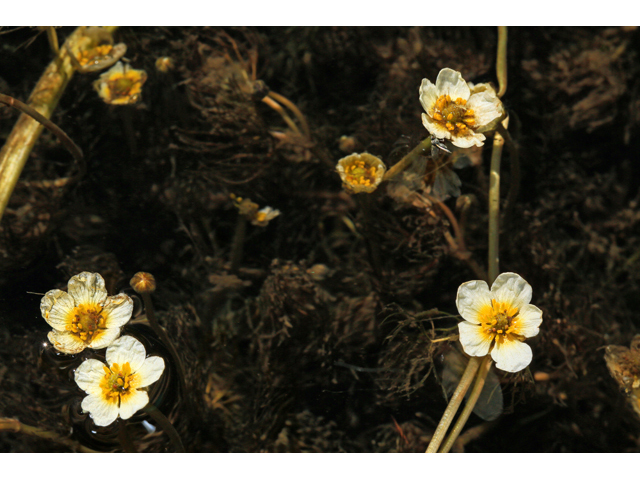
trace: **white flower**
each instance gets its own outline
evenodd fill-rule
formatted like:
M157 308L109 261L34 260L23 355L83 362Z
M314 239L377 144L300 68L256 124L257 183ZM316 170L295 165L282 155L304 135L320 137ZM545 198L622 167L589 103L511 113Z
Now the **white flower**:
M114 422L117 418L128 419L136 412L146 406L149 402L149 398L145 388L159 379L164 371L165 364L163 358L155 356L147 358L145 349L141 342L130 336L123 336L116 340L106 351L106 359L108 366L95 359L88 359L81 364L75 372L75 380L79 387L88 394L81 403L83 411L90 413L95 424L99 426L106 426Z
M365 192L370 193L374 191L382 181L386 170L385 164L377 157L368 153L352 154L339 160L336 169L340 176L345 187L355 193Z
M100 349L109 346L120 334L121 327L130 320L133 309L133 302L130 297L124 294L108 297L104 280L98 273L83 272L69 279L68 286L68 293L57 289L47 292L41 301L41 313L44 318L54 330L48 334L48 338L52 344L58 351L69 354L79 353L86 348Z
M440 139L449 139L456 147L465 148L484 145L485 136L481 133L493 129L496 125L505 115L504 107L491 86L487 84L479 84L474 87L463 79L460 73L446 67L440 71L435 84L424 78L419 89L421 103L426 112L422 114L423 124L431 134Z
M251 221L253 225L264 227L274 218L280 215L280 211L268 206L258 211L257 211Z
M528 366L533 358L531 348L522 340L538 335L543 313L538 307L529 304L532 294L532 288L523 278L514 273L502 273L497 277L490 290L485 281L472 281L462 284L458 290L456 302L459 313L465 321L459 323L460 341L465 352L471 356L485 356L490 352L497 368L510 372L517 372Z

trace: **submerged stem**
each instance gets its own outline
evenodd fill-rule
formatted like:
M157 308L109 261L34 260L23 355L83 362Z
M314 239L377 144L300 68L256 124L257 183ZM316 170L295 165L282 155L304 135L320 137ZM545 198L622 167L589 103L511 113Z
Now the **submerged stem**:
M478 357L471 357L460 381L441 419L425 453L436 453L456 413L460 406L481 362L482 358Z
M484 386L487 375L491 367L492 363L491 357L487 354L482 361L477 373L475 382L472 390L464 408L439 453L448 453L461 432L475 406Z
M142 410L152 417L169 437L177 453L185 453L185 449L178 433L166 416L153 404L149 404Z
M500 204L500 172L501 158L504 142L503 138L497 131L494 136L490 172L489 205L489 234L488 257L488 274L489 284L493 283L499 273L499 226ZM508 118L503 121L503 124L508 125Z
M504 95L507 89L507 26L498 26L498 42L496 66L496 72L499 84L499 90L497 95L500 99Z

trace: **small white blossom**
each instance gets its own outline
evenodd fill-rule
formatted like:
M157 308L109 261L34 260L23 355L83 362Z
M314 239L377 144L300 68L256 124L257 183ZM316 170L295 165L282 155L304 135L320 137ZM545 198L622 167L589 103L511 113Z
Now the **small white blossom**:
M127 419L150 402L146 387L155 382L161 377L165 366L164 361L161 357L155 356L146 358L146 351L141 342L130 336L122 336L106 349L106 357L107 365L95 359L89 359L84 361L75 372L75 380L79 387L89 395L83 399L81 406L84 411L90 413L95 424L99 426L108 426L118 418Z
M465 321L459 323L460 341L465 352L471 356L484 356L490 353L498 368L510 372L517 372L528 366L532 359L532 349L523 340L537 335L542 321L542 311L537 307L530 304L533 289L523 278L514 273L502 273L497 277L490 290L485 281L472 281L462 284L458 290L456 302L459 313Z
M255 213L255 216L251 219L251 223L256 226L260 226L263 227L267 225L271 220L280 215L280 211L267 206L261 209Z
M424 78L419 89L421 103L426 112L422 114L423 125L433 135L440 139L449 139L456 147L465 148L483 145L485 138L482 132L494 129L496 125L505 115L504 107L492 87L488 84L479 84L475 86L466 82L459 72L446 68L441 70L435 84Z
M48 338L52 344L58 351L69 354L79 353L86 348L100 349L109 346L120 334L121 327L130 320L133 309L133 300L125 294L108 297L104 279L98 273L83 272L69 279L67 292L56 289L47 292L41 301L41 312L43 317L54 330L48 334Z

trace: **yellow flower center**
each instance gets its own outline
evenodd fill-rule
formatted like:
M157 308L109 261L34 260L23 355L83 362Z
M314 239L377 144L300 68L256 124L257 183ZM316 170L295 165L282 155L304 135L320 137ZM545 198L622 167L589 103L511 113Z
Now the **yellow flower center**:
M89 344L100 328L104 329L106 325L106 321L105 317L102 313L102 307L94 304L89 305L80 305L74 308L71 314L72 316L71 321L65 328L86 344Z
M102 391L103 397L106 401L120 405L121 401L134 391L138 379L136 374L132 374L129 362L125 362L121 367L116 363L113 363L111 367L103 366L105 374L100 383L100 387Z
M376 181L377 167L372 165L367 165L364 160L356 160L345 168L346 180L350 185L359 186L370 186L374 185Z
M97 64L101 62L107 58L110 54L114 46L106 44L107 45L102 45L86 50L81 51L78 58L78 62L83 66L87 66L89 64Z
M441 95L435 102L432 118L442 125L454 135L459 136L468 135L475 124L474 110L466 108L467 100L458 97L454 102L449 95Z
M507 302L499 302L492 299L491 304L482 308L479 313L479 319L483 333L488 337L495 338L497 343L502 343L505 338L516 339L520 339L518 318L519 310Z

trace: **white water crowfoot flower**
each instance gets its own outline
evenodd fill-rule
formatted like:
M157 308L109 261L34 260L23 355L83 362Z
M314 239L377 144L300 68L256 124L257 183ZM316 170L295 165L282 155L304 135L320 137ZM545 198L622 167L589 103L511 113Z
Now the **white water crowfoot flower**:
M485 138L482 132L494 129L496 125L505 115L505 111L493 88L488 84L479 84L475 86L466 82L459 72L446 68L441 70L437 78L435 85L427 79L423 79L419 90L421 103L426 112L422 114L423 125L430 133L440 139L449 139L456 147L465 148L483 145Z
M117 418L128 419L136 412L144 407L150 402L146 388L161 377L165 367L164 360L160 357L155 356L147 358L145 349L141 342L130 336L122 336L106 349L106 359L108 366L95 359L89 359L83 362L75 372L75 380L79 387L89 395L83 399L81 406L84 412L89 412L96 426L107 426L114 422Z
M532 295L532 288L523 278L514 273L502 273L497 277L490 290L485 281L472 281L464 283L459 287L456 302L459 313L465 321L459 323L460 341L465 352L471 356L484 356L490 353L498 368L510 372L517 372L528 366L533 358L531 348L522 340L538 335L543 313L539 308L529 303Z
M76 354L87 348L99 349L109 346L120 334L121 327L130 320L133 309L133 300L125 294L108 297L104 279L98 273L83 272L69 279L68 286L68 292L56 289L47 292L41 301L41 312L43 317L54 330L48 334L48 338L56 350L69 354Z

